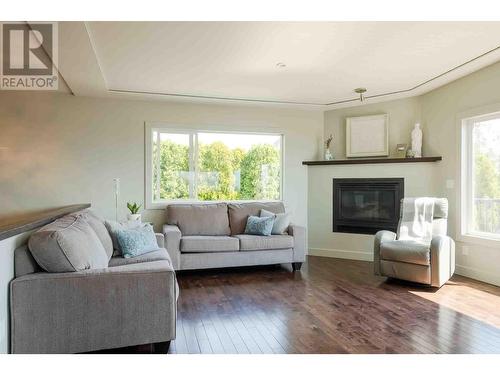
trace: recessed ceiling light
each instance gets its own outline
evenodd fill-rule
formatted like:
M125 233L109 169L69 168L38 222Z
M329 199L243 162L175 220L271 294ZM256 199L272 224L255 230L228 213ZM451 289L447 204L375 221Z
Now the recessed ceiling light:
M279 68L285 68L286 66L286 64L282 62L279 62L275 65Z

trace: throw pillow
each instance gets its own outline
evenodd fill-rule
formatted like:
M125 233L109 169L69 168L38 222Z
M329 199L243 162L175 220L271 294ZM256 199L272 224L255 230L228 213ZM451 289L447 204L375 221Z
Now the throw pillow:
M156 237L153 228L149 223L144 226L131 229L125 229L117 230L115 234L124 258L131 258L153 251L160 249L157 244Z
M276 214L272 212L268 211L264 209L261 209L260 213L260 217L273 217L275 218L272 230L272 234L276 234L279 235L283 234L287 231L290 224L290 214L288 213L280 213Z
M122 222L110 221L106 220L105 225L111 237L113 246L115 250L115 254L113 256L121 254L120 246L117 240L116 233L119 230L125 230L137 228L147 225L139 221L132 221Z
M245 234L259 235L264 236L271 236L274 221L274 217L265 217L249 216L246 223Z

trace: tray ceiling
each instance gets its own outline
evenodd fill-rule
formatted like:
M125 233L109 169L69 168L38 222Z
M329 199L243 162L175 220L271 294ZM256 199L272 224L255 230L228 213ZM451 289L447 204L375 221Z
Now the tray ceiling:
M240 102L284 103L329 108L357 104L357 98L352 89L358 87L367 87L367 101L391 100L400 97L418 95L500 60L500 22L91 22L87 23L65 22L60 25L60 70L75 95L110 95L148 97L156 97L165 99Z

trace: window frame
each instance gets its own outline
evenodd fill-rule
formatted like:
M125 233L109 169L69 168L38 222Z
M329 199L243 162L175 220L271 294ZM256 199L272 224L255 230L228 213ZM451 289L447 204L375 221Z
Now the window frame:
M458 237L461 242L489 246L498 246L500 242L500 234L476 231L472 229L473 223L473 212L474 208L473 204L474 196L473 188L474 164L473 129L475 123L495 119L500 119L500 106L495 105L494 107L486 107L465 113L460 114L460 141L459 146L460 190L458 196L458 211L460 214L458 222Z
M280 136L280 192L279 199L273 200L228 200L223 202L265 202L282 201L284 196L285 160L285 134L281 129L268 127L260 129L247 130L235 127L212 126L186 127L180 125L152 122L145 122L145 129L145 209L164 209L167 205L175 203L183 203L188 204L193 203L206 204L222 202L218 200L205 201L193 198L183 199L154 200L153 181L154 174L153 171L153 146L154 142L153 137L154 132L160 132L180 134L185 134L189 135L189 161L190 171L194 172L193 179L193 185L190 183L190 191L194 185L194 193L196 191L195 186L197 182L197 166L196 162L198 153L198 133L205 133L242 134Z

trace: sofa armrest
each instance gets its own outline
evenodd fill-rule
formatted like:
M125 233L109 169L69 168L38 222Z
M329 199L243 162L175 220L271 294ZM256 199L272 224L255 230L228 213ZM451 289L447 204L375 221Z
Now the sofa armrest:
M374 275L381 275L380 270L380 247L381 243L395 240L397 235L393 232L385 230L381 230L383 231L379 231L375 234L374 243L374 260L373 258L374 266Z
M156 239L158 246L158 247L163 248L165 247L165 239L163 234L161 233L155 233Z
M165 237L165 246L170 256L173 265L175 270L180 269L180 240L182 236L180 229L175 225L163 225L163 233Z
M305 258L307 245L306 232L306 228L298 225L291 224L288 228L288 234L294 237L293 262L304 262Z
M11 351L15 353L73 353L167 341L175 338L176 310L176 278L174 270L167 260L112 267L105 269L63 273L49 273L43 272L26 275L15 279L10 283L11 321Z
M436 287L441 287L453 274L455 270L455 242L448 236L439 235L432 238L430 252L431 276L431 286Z

